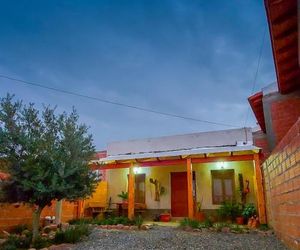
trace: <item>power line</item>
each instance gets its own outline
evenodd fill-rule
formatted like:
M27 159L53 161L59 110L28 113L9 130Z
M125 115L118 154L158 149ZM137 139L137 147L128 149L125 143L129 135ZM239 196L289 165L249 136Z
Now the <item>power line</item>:
M104 103L124 107L141 111L151 113L172 117L188 120L198 122L206 123L215 125L219 125L229 127L240 127L235 125L205 120L200 119L181 115L164 112L146 108L141 107L127 104L108 100L106 99L96 97L85 95L70 91L62 89L51 87L38 83L24 80L15 78L10 76L0 74L0 78L2 78L29 85L46 89L70 95L84 98Z
M260 48L259 53L257 64L257 67L255 72L254 79L251 92L251 96L254 92L257 80L257 78L261 62L262 53L264 45L265 37L267 29L267 25L264 30L264 31L261 44ZM247 124L250 111L250 107L248 106L246 117L244 125L245 128Z

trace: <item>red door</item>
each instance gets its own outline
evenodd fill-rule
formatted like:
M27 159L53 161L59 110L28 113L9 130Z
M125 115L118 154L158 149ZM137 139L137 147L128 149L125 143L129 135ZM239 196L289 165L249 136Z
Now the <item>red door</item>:
M175 173L171 173L171 213L173 217L187 217L188 215L188 208L187 187L187 176L186 172L173 172Z

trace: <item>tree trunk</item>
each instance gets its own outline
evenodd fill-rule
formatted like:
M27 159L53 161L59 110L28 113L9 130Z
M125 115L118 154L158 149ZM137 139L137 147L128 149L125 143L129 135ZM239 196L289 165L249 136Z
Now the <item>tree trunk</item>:
M38 208L34 210L32 218L33 220L32 219L33 235L33 239L31 240L35 241L39 235L39 228L40 216L43 208L38 207Z
M60 200L56 202L56 207L55 220L55 224L57 224L57 225L61 223L62 207L62 200Z

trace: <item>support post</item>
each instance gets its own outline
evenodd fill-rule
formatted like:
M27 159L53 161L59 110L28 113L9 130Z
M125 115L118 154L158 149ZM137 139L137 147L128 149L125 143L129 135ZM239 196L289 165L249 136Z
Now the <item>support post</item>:
M258 210L259 220L261 224L265 224L267 223L266 216L265 196L264 193L263 180L261 168L260 163L259 154L254 154L254 160L255 172L255 176L257 191L257 200Z
M192 171L192 167L191 158L187 158L186 164L187 170L187 183L188 201L188 217L191 219L193 219L194 215L194 211L193 196L193 182Z
M134 203L135 197L134 191L135 193L134 187L135 183L135 179L133 163L132 162L129 169L128 186L128 217L129 219L133 219L134 217Z

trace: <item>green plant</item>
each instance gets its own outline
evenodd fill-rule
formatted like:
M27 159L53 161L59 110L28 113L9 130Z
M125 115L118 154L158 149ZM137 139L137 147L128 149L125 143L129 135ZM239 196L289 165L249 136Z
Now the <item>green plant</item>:
M46 238L44 238L40 236L38 236L33 242L32 247L33 245L33 248L39 249L49 247L47 246L51 245L50 241Z
M96 223L97 221L97 220L90 218L80 218L78 219L73 219L69 221L69 224L72 225L89 224L98 224Z
M31 239L32 236L22 236L14 234L10 234L6 242L1 246L1 249L7 249L5 250L14 249L20 249L24 248L26 249L30 247Z
M256 210L254 205L253 203L249 203L247 204L246 204L242 212L242 216L246 218L249 218L255 215L256 214Z
M260 224L259 226L259 230L264 231L270 230L269 229L269 228L267 224Z
M82 224L80 225L76 225L68 228L64 231L60 230L57 231L55 235L54 242L58 244L63 243L75 243L81 240L83 236L88 236L90 232L88 225Z
M17 234L21 234L23 231L28 229L28 225L26 224L21 224L14 226L11 231L11 233Z
M95 153L95 148L92 137L88 132L88 126L79 123L79 117L74 108L70 114L64 113L58 115L54 107L45 106L41 111L36 108L33 103L25 105L20 101L15 101L12 94L0 99L0 159L8 160L9 164L8 173L10 178L1 182L1 190L3 201L11 203L17 202L22 203L26 203L34 207L32 217L33 241L39 236L39 223L41 214L44 208L54 200L62 200L60 199L72 200L81 199L92 194L98 182L97 175L88 167L88 163Z
M126 192L122 191L119 195L118 193L118 197L119 197L123 200L128 200L128 192Z
M232 222L237 216L240 216L242 211L239 203L226 201L224 202L223 202L218 210L218 215L223 218L230 218Z
M229 225L231 232L239 233L243 233L244 232L243 227L239 226L241 225L234 224L230 224L232 225Z
M135 217L134 222L135 225L138 226L139 230L140 229L143 223L143 217L140 215L139 215Z
M230 225L228 223L220 222L216 223L214 223L213 225L213 229L214 227L218 233L219 232L221 231L223 227L227 227Z
M184 219L180 221L180 226L183 227L199 228L200 228L202 224L199 221L190 219L188 218L184 218Z

